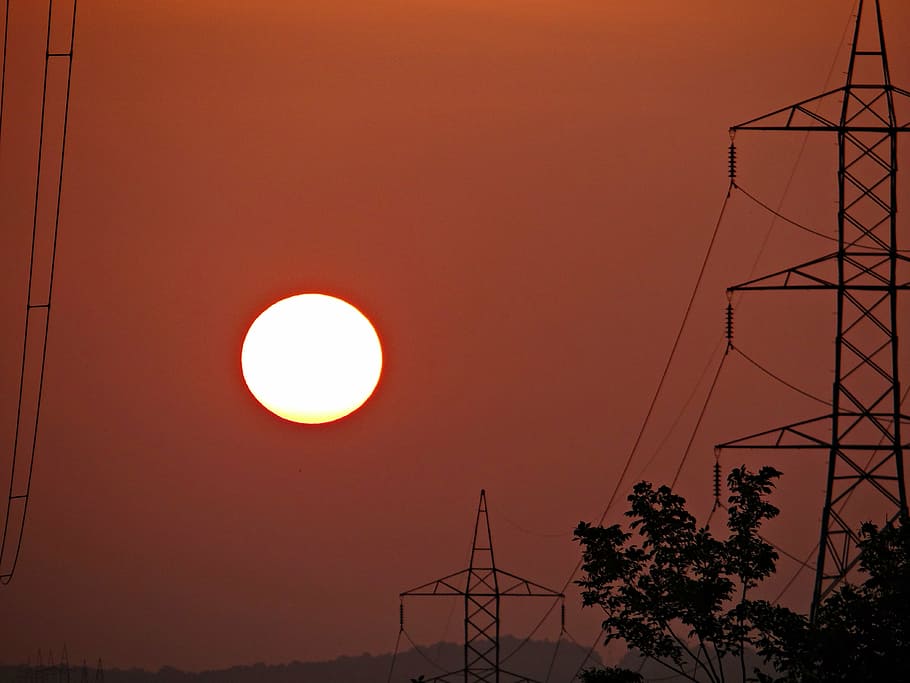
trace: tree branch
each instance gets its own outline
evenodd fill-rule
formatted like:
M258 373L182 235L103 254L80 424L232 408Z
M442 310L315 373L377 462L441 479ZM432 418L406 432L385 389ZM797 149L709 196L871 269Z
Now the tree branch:
M687 673L684 669L673 666L661 659L656 657L649 657L659 664L679 675L695 683L701 683L698 679Z
M725 683L725 674L723 669L722 660L719 650L718 650L716 642L712 641L712 647L713 647L720 671L720 677L721 683Z
M688 644L679 636L675 632L670 624L663 620L659 620L663 627L673 638L684 652L692 658L694 667L694 672L697 673L699 666L699 658L690 649ZM690 680L697 681L698 678L690 677Z
M699 650L704 653L707 664L707 668L703 663L701 666L712 679L721 683L723 682L722 672L719 677L715 670L709 654L704 644L703 638L699 635ZM718 658L718 668L722 670L722 666L720 661ZM695 661L700 664L699 658Z

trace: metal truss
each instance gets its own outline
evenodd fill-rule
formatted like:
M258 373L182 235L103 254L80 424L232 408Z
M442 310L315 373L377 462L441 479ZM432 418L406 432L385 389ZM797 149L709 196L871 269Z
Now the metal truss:
M910 417L901 412L898 336L898 292L910 290L910 258L898 248L897 198L897 156L898 134L910 131L910 119L901 119L910 108L910 92L891 84L879 0L860 0L845 86L732 127L730 131L798 131L835 133L838 144L838 249L834 253L728 288L729 292L755 290L830 290L836 294L836 327L832 408L831 413L720 444L717 448L812 449L828 451L827 483L812 605L813 618L821 601L846 579L858 562L857 542L862 512L850 512L844 504L858 490L885 510L887 524L907 514L903 455L910 432ZM819 114L822 104L836 100L841 115L835 121Z
M481 490L475 523L469 567L401 593L400 597L464 596L464 669L425 680L452 683L459 681L466 683L537 683L533 679L500 669L500 602L502 597L541 597L565 599L563 594L496 567L494 557L485 492Z

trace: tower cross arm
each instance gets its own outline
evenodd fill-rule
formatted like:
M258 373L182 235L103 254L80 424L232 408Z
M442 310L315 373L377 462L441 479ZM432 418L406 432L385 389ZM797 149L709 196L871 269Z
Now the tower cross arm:
M778 449L782 448L799 449L829 449L831 445L830 433L825 434L825 430L830 424L831 414L763 431L716 445L715 449Z
M837 287L836 281L829 276L836 275L835 267L837 260L837 253L832 253L795 266L728 287L727 292L751 290L810 289L814 290L825 289L833 289ZM832 271L826 274L825 270Z
M564 598L564 594L509 572L497 568L482 570L496 575L500 582L498 594L502 596L511 596ZM468 594L468 578L470 570L466 569L451 574L400 593L400 597L443 596L463 596ZM484 591L478 592L476 587L469 592L473 595L488 594ZM476 567L473 572L478 572Z
M826 101L843 95L845 88L841 87L836 89L776 110L731 127L729 132L734 133L740 130L756 130L803 131L807 130L818 131L835 131L839 129L838 123L828 119L809 109L809 105Z
M500 579L500 595L505 596L523 596L559 598L564 599L564 594L504 570L496 569L496 572Z
M865 92L871 99L863 108L868 109L871 103L883 96L889 99L910 101L910 91L888 84L883 85L858 85L844 86L778 109L730 127L730 132L735 133L741 130L766 131L808 131L837 132L846 130L885 133L910 132L910 121L897 125L888 125L886 121L875 124L862 125L855 123L844 124L821 115L818 111L825 104L831 102L840 109L845 98L856 98L858 93Z
M842 287L853 290L886 291L901 291L910 290L910 280L892 282L880 272L893 260L904 272L910 264L910 257L895 251L873 251L854 249L844 251L842 255L845 262L852 266L851 275L838 285L837 267L841 254L836 252L772 273L728 287L727 292L755 290L830 290Z
M408 597L449 595L464 596L467 592L467 585L468 575L470 570L465 569L426 583L406 591L400 592L400 597Z

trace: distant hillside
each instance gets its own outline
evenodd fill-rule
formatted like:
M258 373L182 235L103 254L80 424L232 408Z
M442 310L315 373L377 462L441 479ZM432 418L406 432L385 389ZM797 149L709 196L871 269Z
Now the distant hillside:
M346 656L323 662L295 662L277 665L256 664L202 672L185 672L168 666L154 672L137 669L110 669L104 671L104 683L387 683L393 656L389 654ZM587 649L565 642L557 643L546 641L530 641L501 666L505 670L544 682L552 660L553 667L549 677L550 683L569 683L587 654ZM463 646L452 643L439 643L416 651L412 649L401 652L396 656L392 679L393 683L405 683L421 674L427 678L463 668ZM0 683L25 683L32 680L26 667L2 666L0 670ZM507 657L521 642L512 637L503 637L501 641L501 657ZM80 683L82 669L72 669L69 679L72 683ZM48 683L67 680L66 676L59 678L55 672L40 679ZM599 664L600 660L595 653L588 665ZM90 668L88 680L95 681L95 671ZM442 667L443 671L432 665L431 661Z

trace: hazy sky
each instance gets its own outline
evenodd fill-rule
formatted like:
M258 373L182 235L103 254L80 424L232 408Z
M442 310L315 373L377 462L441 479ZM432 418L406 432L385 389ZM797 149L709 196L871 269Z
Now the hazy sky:
M80 0L46 385L29 523L17 576L0 591L0 661L17 662L49 648L113 665L208 667L389 651L396 641L398 592L466 566L478 491L486 487L499 565L559 589L578 560L573 525L599 517L638 430L683 312L727 187L728 126L842 84L852 0L369 0ZM385 370L375 397L349 419L318 427L289 424L267 413L247 392L239 371L240 344L251 319L278 298L310 290L345 297L373 319L384 342ZM0 178L0 316L0 438L12 444L28 251L45 3L12 0ZM769 215L738 193L731 199L678 362L628 479L670 480L701 404L700 393L663 449L652 455L701 374L723 329L726 286L831 251L828 244L778 224L763 250ZM736 312L736 343L794 383L825 396L830 392L834 297L754 294ZM834 139L813 136L801 154L801 134L738 136L740 184L776 206L793 172L782 210L797 219L831 232L836 208ZM820 409L732 357L678 484L700 516L711 507L712 443L818 414ZM782 547L804 556L816 541L823 490L823 455L780 459L782 520L768 532ZM422 642L460 639L460 604L408 604L408 630ZM894 82L910 87L910 3L882 0ZM523 636L542 613L542 603L505 606L503 631ZM567 626L583 642L596 635L597 614L582 614L571 592ZM805 610L811 577L807 571L786 596ZM768 592L780 590L796 566L784 558ZM537 636L556 639L559 620L552 618ZM9 446L3 446L0 485L8 478ZM739 452L729 465L769 461Z

